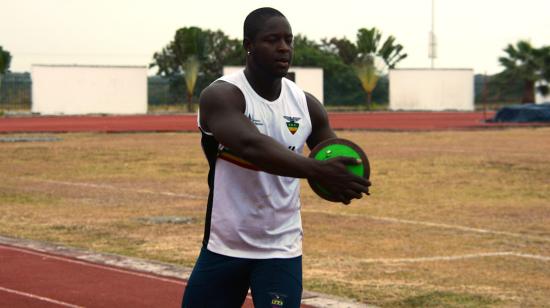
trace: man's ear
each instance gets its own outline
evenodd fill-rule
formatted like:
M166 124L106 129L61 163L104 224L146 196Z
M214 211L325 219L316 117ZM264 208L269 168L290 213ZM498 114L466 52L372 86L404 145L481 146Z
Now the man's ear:
M252 47L252 43L250 39L245 37L243 40L243 47L247 53L251 51Z

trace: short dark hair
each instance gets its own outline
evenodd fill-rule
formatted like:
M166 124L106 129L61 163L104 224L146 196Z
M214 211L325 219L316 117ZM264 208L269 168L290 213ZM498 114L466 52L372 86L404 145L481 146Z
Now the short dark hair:
M253 40L261 29L262 24L267 20L272 17L281 17L286 18L281 12L273 8L267 7L262 7L264 8L259 8L249 13L244 22L244 38L247 38Z

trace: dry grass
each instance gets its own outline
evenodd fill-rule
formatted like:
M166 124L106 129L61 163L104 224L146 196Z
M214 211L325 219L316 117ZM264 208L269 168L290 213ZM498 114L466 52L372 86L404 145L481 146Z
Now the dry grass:
M416 307L543 306L550 302L550 259L539 259L550 256L550 144L550 128L455 132L394 133L384 132L340 132L340 136L356 141L367 151L372 164L372 195L346 206L328 203L317 198L303 181L304 261L305 288L351 297L381 306ZM199 134L61 134L62 142L0 143L0 235L49 241L77 247L141 257L191 266L197 256L202 236L205 204L207 164L199 148ZM190 224L154 224L143 219L157 216L183 216L193 218ZM535 255L532 259L518 255L482 256L477 254L499 252ZM417 258L471 256L463 259L419 259Z

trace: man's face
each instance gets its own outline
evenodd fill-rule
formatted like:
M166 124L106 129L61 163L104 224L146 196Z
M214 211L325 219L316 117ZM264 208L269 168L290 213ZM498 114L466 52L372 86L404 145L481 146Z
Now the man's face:
M291 28L285 17L270 17L264 24L262 28L257 34L251 45L250 51L255 63L263 70L267 73L271 74L276 77L284 77L287 73L292 59L293 49L293 37Z

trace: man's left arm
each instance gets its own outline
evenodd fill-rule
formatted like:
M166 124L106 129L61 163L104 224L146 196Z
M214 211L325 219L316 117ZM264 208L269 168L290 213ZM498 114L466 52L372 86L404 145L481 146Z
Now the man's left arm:
M335 133L330 126L328 115L324 107L314 96L309 93L305 92L308 109L312 124L312 132L306 141L308 146L311 150L318 144L323 141L328 139L337 138Z

